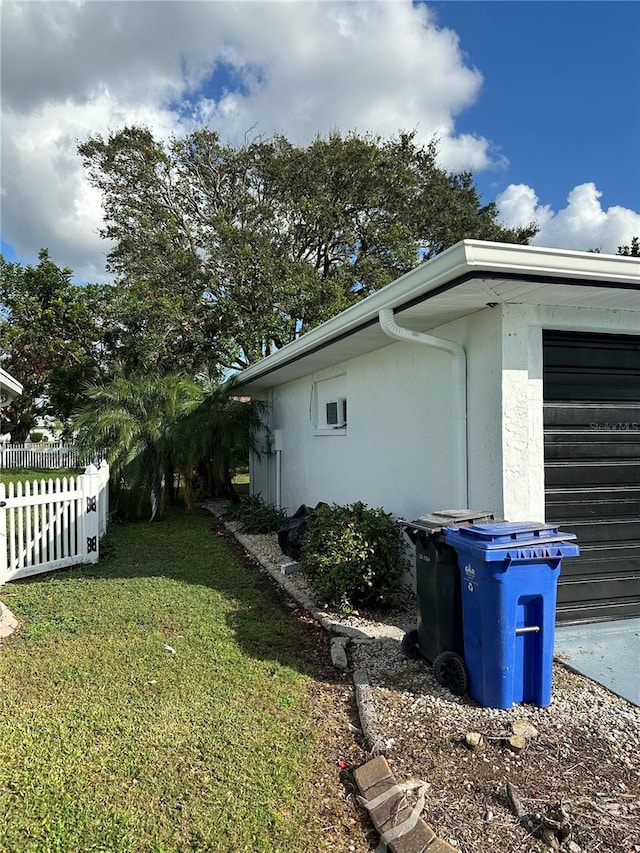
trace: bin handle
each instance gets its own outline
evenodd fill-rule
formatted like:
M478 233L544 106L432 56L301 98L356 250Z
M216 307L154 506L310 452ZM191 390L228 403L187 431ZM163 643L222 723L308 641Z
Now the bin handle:
M539 564L544 563L548 565L554 570L559 568L561 564L562 558L561 556L535 557L514 557L508 554L506 559L507 569L513 564L520 564L524 563L528 564L537 563Z

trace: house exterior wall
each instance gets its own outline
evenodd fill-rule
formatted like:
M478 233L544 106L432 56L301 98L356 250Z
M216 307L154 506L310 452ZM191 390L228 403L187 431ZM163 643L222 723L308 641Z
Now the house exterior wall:
M302 503L313 505L319 501L346 503L362 500L371 506L381 506L398 516L415 517L433 510L460 506L455 490L453 450L456 441L452 431L451 357L446 353L418 344L390 341L389 346L272 389L271 428L282 431L281 474L281 505L293 512ZM480 508L493 508L502 497L500 411L501 391L501 311L489 309L432 331L436 335L460 342L468 353L468 401L470 502ZM348 424L346 430L321 430L315 409L323 387L333 384L348 400ZM275 453L252 465L252 491L272 501L275 497Z
M541 521L545 519L543 408L543 330L583 331L596 333L637 334L640 329L640 305L638 312L585 308L569 308L507 304L502 307L502 457L503 461L502 512L507 519Z
M281 505L293 513L302 502L312 506L319 501L349 503L358 500L410 519L434 510L459 507L454 485L450 356L420 344L392 342L388 346L270 390L270 427L282 431L281 472ZM483 310L429 332L462 344L467 355L468 507L489 510L509 520L545 520L543 406L543 329L637 334L640 327L640 312L507 304ZM346 430L324 430L316 408L324 402L323 392L331 388L348 400L348 424ZM271 453L252 466L252 491L273 502L276 496L277 454Z

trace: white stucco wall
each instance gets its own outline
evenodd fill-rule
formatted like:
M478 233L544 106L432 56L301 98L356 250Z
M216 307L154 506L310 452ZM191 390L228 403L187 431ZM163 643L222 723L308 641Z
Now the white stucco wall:
M544 472L543 399L543 330L585 331L595 333L640 334L640 306L638 312L584 308L564 308L547 306L507 305L502 306L502 457L503 461L502 510L504 517L513 520L545 521Z
M455 441L451 425L452 400L450 355L418 344L392 342L384 348L272 390L272 429L282 429L282 505L292 512L302 503L313 505L319 501L346 503L361 500L372 506L381 506L398 516L414 517L434 510L460 506L456 499L453 456ZM433 334L460 342L468 352L470 501L475 507L492 509L502 499L500 412L501 388L501 311L489 309L435 330ZM345 432L319 434L314 413L314 385L340 376L348 402L348 425ZM273 489L275 462L274 457L252 467L252 490L274 499Z
M271 428L282 430L281 475L281 504L292 512L302 503L363 501L372 506L382 506L394 515L412 518L427 512L458 506L454 484L452 410L449 355L417 344L392 342L387 347L271 390ZM467 352L468 506L488 510L510 520L544 521L543 358L542 329L639 334L640 312L509 304L488 308L430 332L435 335L459 342ZM348 425L346 431L319 434L313 384L338 377L348 401ZM275 454L252 466L252 491L274 502L276 475Z

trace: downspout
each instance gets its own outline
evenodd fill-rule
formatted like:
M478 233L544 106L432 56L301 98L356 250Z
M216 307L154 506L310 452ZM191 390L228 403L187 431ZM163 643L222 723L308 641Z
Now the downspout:
M275 506L277 509L281 509L281 493L282 471L282 462L281 458L282 448L282 429L275 429L272 434L273 436L273 450L275 454Z
M468 508L468 498L467 427L466 357L463 347L458 343L401 327L395 322L393 308L384 308L379 311L379 324L386 335L397 340L418 344L445 351L451 355L453 402L453 427L454 443L453 450L456 467L456 492L458 508Z

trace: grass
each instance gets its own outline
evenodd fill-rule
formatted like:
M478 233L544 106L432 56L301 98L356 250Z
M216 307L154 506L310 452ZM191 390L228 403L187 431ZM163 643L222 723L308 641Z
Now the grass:
M235 492L241 497L249 494L250 479L249 474L245 472L241 472L236 474L233 478L233 484Z
M5 853L78 853L91 850L112 853L200 853L207 851L301 851L322 849L322 835L315 818L310 790L316 744L309 710L312 678L308 673L305 636L261 577L242 564L212 527L212 518L175 512L160 524L114 525L99 563L2 587L2 599L23 625L0 654L0 849Z
M14 468L8 469L0 470L0 483L7 485L11 483L24 482L28 480L37 480L62 479L65 477L76 477L83 473L83 469L33 469Z

